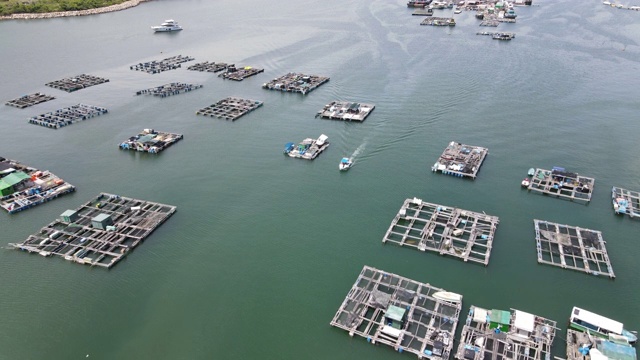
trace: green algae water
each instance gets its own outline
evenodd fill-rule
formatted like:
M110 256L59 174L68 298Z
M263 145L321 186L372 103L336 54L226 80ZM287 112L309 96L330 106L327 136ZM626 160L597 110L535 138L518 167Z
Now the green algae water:
M518 24L501 24L498 30L517 32L516 40L502 42L474 34L480 29L472 11L456 15L457 27L423 27L402 1L245 1L152 1L125 11L86 17L0 22L0 101L36 92L54 95L56 99L23 110L0 105L0 155L54 173L78 187L76 192L16 215L0 214L1 242L20 242L68 209L73 209L102 192L175 205L179 211L113 269L106 270L9 250L0 250L0 359L170 359L369 359L414 358L383 346L373 346L328 324L365 264L465 295L459 330L470 305L502 309L515 308L559 321L554 354L564 356L564 329L573 305L622 321L627 329L640 330L640 293L637 289L640 222L613 214L610 198L611 186L640 191L639 135L640 13L604 7L600 1L534 1L534 7L517 7ZM382 237L404 200L412 197L501 217L488 267L381 243ZM616 280L536 264L533 218L603 231ZM529 168L560 166L596 179L592 201L587 206L525 191L519 185ZM264 68L264 72L238 83L183 68L154 75L129 70L130 65L176 55ZM489 154L475 181L431 173L430 168L450 140L489 148ZM58 130L29 125L26 118L79 103L107 107L110 113ZM184 139L157 156L123 151L116 145L145 128L184 134ZM260 85L289 71L331 77L330 81L306 96L263 90ZM363 124L314 119L317 111L333 99L374 103L376 108ZM194 115L196 110L229 96L265 101L263 106L234 122ZM329 136L330 148L312 162L282 156L284 144L324 134ZM110 82L69 94L43 86L46 82L84 73L109 78ZM171 82L204 84L202 89L166 98L135 96L136 91ZM156 34L149 27L173 17L186 29L178 33ZM346 173L337 171L340 158L355 154L355 166Z

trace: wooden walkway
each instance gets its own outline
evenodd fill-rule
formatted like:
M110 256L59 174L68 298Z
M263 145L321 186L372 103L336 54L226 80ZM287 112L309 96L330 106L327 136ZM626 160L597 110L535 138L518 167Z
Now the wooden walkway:
M219 63L204 61L206 62L198 63L188 66L187 69L188 70L204 72L213 72L213 73L221 71L225 69L230 65L226 63Z
M612 197L613 207L616 214L625 214L632 218L640 218L640 192L633 191L617 187L612 187Z
M234 121L246 114L262 106L264 102L255 100L245 99L234 97L228 97L228 98L221 100L216 103L201 109L196 112L197 115L216 117L227 120Z
M62 214L60 219L54 221L20 243L12 243L8 245L15 249L39 254L44 257L55 255L77 263L108 268L114 265L124 257L176 211L175 206L134 199L103 193L75 210L68 210Z
M153 61L142 63L140 63L130 66L130 69L133 70L146 72L150 74L157 74L162 72L176 69L181 67L182 63L195 60L193 57L178 55L157 61Z
M556 322L536 315L513 309L509 312L494 309L490 310L480 308L472 305L462 331L459 345L455 357L459 360L541 360L550 359L552 346L556 331ZM498 320L496 314L509 313L509 317L505 323Z
M183 93L198 89L203 87L203 85L195 84L189 84L185 83L173 82L174 83L165 84L157 87L141 90L136 92L136 95L152 95L158 97L166 97Z
M108 111L106 108L83 104L78 104L73 106L56 110L56 111L34 116L27 121L32 124L54 129L57 129L107 113Z
M583 228L549 222L535 219L534 221L538 262L546 264L596 275L606 275L613 279L615 277L601 232Z
M401 246L407 246L415 248L421 251L429 251L459 258L465 261L469 261L488 265L494 237L499 221L499 217L425 202L420 199L414 198L406 199L400 210L393 220L382 241L395 243Z
M109 82L109 79L99 77L85 74L82 74L77 76L63 79L47 83L44 85L68 92L72 92L96 85L104 83Z
M55 99L55 97L39 93L35 93L33 94L27 95L8 101L5 105L16 107L22 109L44 102L49 101Z
M567 172L562 168L555 168L552 170L536 169L534 174L530 181L529 190L570 200L583 201L587 204L591 199L592 193L594 189L595 179L581 176L576 173Z
M422 283L394 274L385 272L365 265L363 269L332 320L331 325L348 331L350 336L358 335L364 337L372 344L382 344L392 347L397 351L414 353L420 359L425 358L437 360L448 359L453 346L453 341L462 305L460 296L460 302L445 301L434 297L434 293L446 291L426 283ZM385 316L391 305L404 310L403 324L389 327Z
M463 144L452 141L445 149L442 154L431 168L433 172L440 172L444 174L460 177L468 177L475 179L485 158L488 154L488 149L482 147Z

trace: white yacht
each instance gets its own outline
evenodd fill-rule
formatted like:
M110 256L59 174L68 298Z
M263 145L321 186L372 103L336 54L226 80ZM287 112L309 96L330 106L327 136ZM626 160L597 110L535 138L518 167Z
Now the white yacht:
M159 26L152 26L151 28L156 32L162 32L179 31L183 29L176 21L172 19L168 19Z

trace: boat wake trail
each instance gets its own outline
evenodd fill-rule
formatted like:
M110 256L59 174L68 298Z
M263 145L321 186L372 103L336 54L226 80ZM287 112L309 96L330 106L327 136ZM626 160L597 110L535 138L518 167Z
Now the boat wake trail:
M362 152L365 148L367 143L366 140L352 153L351 158L353 162Z

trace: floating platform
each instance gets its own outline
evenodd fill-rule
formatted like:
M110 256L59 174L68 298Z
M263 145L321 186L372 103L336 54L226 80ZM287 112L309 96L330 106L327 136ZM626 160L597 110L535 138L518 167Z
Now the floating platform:
M206 116L222 118L222 119L235 121L242 116L262 106L263 102L255 100L245 99L234 97L228 97L228 98L221 100L216 103L201 109L196 112L196 114Z
M264 69L251 67L252 66L247 66L236 68L234 64L227 66L223 73L217 75L223 78L237 81L241 81L246 78L260 73L264 72Z
M407 4L408 7L423 8L431 4L432 0L409 0Z
M413 247L421 251L429 251L459 258L467 262L469 261L488 265L494 237L499 221L498 217L476 212L424 202L420 199L414 198L406 200L393 220L382 241L383 243L390 242L403 246Z
M155 74L175 69L180 68L182 63L195 60L195 58L187 56L178 55L172 57L166 58L159 61L154 61L142 63L130 66L130 69L133 70L146 72L151 74Z
M85 74L82 74L77 76L63 79L47 83L44 85L54 88L68 92L72 92L96 85L104 83L109 82L109 79L94 76Z
M477 32L476 35L485 35L490 36L493 38L491 39L500 40L510 40L516 37L516 33L504 32Z
M75 187L47 170L42 171L22 164L17 161L0 157L0 206L11 214L16 213L49 201L54 199L62 195L75 191Z
M567 329L566 352L567 360L590 360L613 359L636 360L637 356L636 349L628 344L616 343L615 342L572 329Z
M540 316L513 309L509 311L494 309L490 310L477 307L472 305L461 333L461 337L455 357L459 360L506 359L533 360L543 360L551 358L551 348L557 328L555 321L544 318Z
M332 101L317 113L316 117L318 116L329 119L349 121L356 121L363 122L366 118L375 108L375 104L367 104L354 102L338 101Z
M430 285L370 267L365 266L335 315L330 324L341 329L348 331L350 336L358 335L363 337L373 344L382 344L392 347L399 352L407 352L417 355L419 359L425 358L434 360L449 359L462 305L462 296ZM443 299L451 297L452 301Z
M181 83L175 82L148 89L137 91L135 95L151 95L159 97L166 97L183 93L198 89L203 87L203 85Z
M306 138L296 146L292 143L287 143L285 146L285 154L291 157L304 159L309 160L313 160L323 152L330 145L328 141L328 137L322 133L318 139Z
M539 220L534 220L538 263L546 264L596 275L606 275L613 279L615 277L601 232L593 230Z
M110 268L123 258L143 240L172 215L176 210L175 206L168 205L103 193L75 210L67 210L56 220L41 229L38 233L31 235L23 242L8 244L12 248L39 254L45 257L55 255L82 264Z
M146 152L154 154L161 152L175 143L183 139L183 135L171 133L155 131L154 129L145 129L140 133L119 144L119 148L123 150L132 150L140 152Z
M470 177L475 179L485 158L488 154L488 149L482 147L463 144L452 141L445 149L440 157L432 167L432 171L436 172L439 171L445 174L460 177Z
M187 69L188 70L204 72L211 72L215 73L221 71L225 69L230 65L226 63L219 63L211 62L205 61L207 62L197 63L189 66Z
M632 218L636 218L640 217L640 192L632 191L625 189L617 187L612 187L612 201L614 210L616 214L626 214Z
M78 104L73 106L56 110L56 111L43 114L33 117L28 120L29 123L46 127L56 129L95 117L109 112L106 108L83 104Z
M297 73L290 73L272 80L262 85L262 87L266 89L287 92L296 92L301 93L304 95L314 90L321 85L329 81L329 77L318 76L314 75L308 75Z
M567 172L564 168L554 167L552 170L536 169L534 174L530 181L529 190L570 200L583 201L587 203L591 200L592 193L594 189L595 179L581 176L576 173Z
M420 25L441 26L455 26L456 24L455 20L454 18L434 17L428 17L423 20L420 24Z
M433 10L430 8L424 7L426 8L418 8L411 14L414 16L432 16L433 14Z
M39 93L35 93L33 94L27 95L8 101L5 105L16 107L22 109L44 102L49 101L55 99L55 97Z
M496 27L498 26L500 22L496 19L484 19L479 25L479 26L486 27Z

